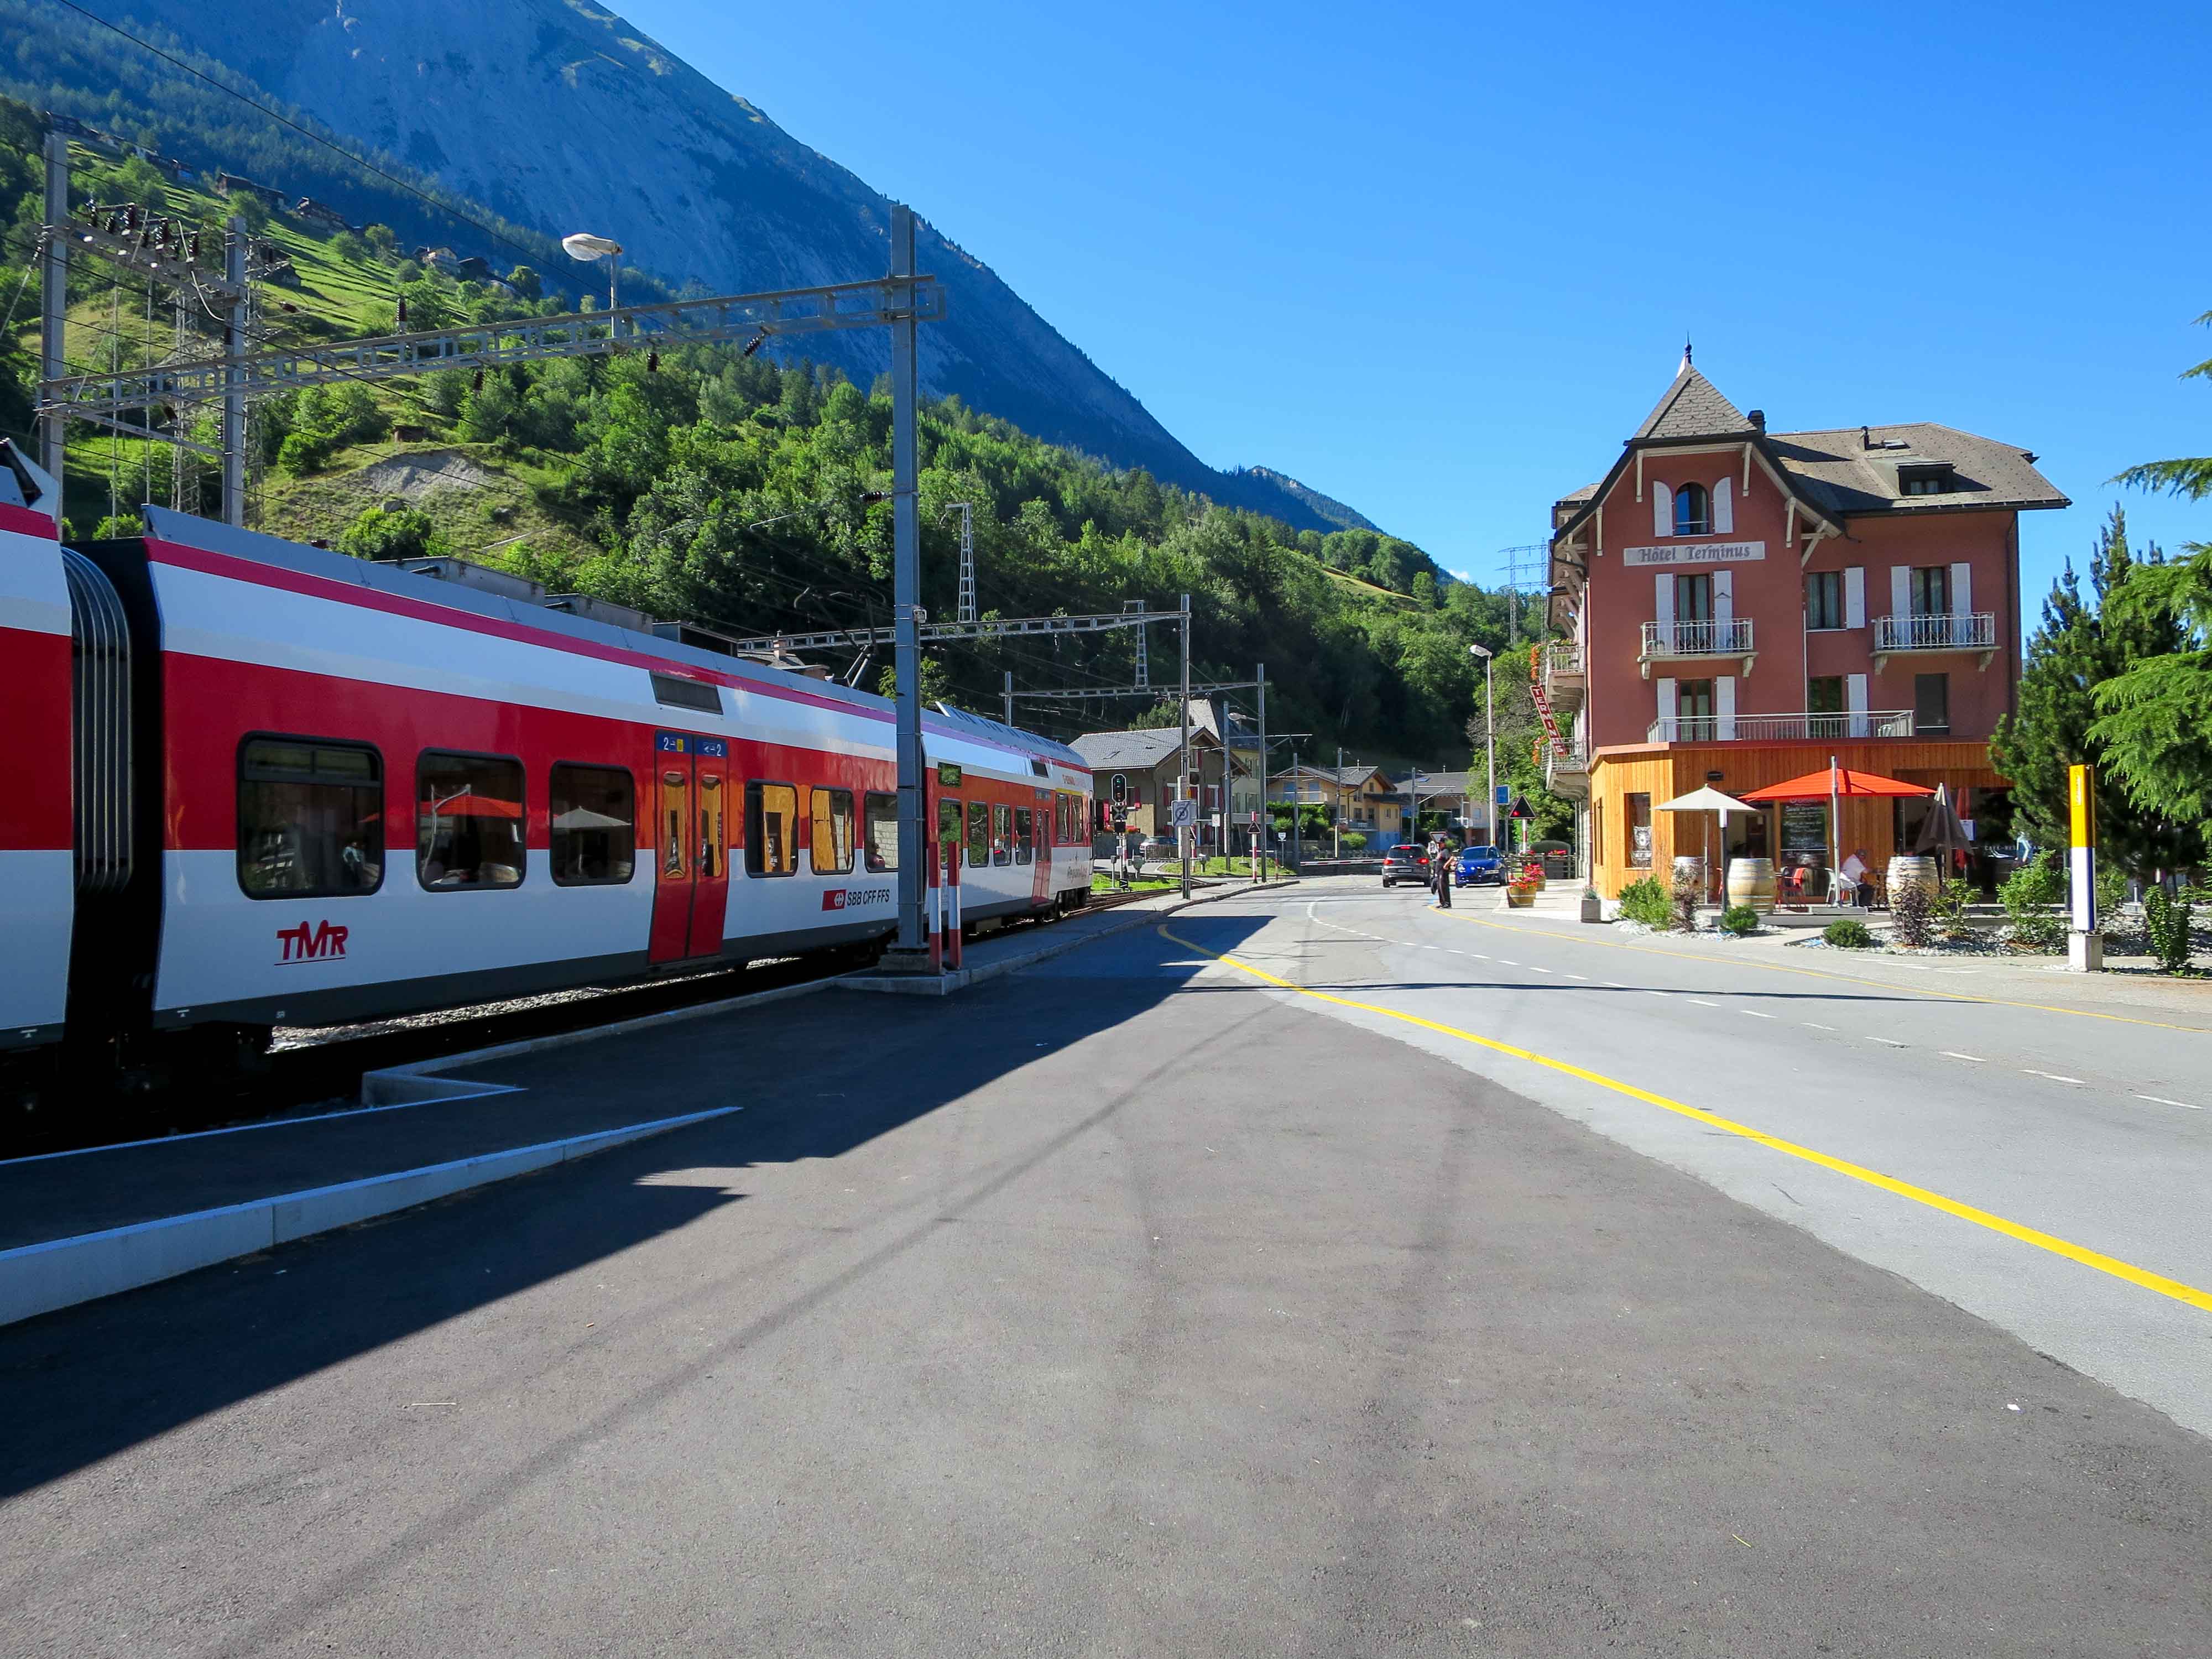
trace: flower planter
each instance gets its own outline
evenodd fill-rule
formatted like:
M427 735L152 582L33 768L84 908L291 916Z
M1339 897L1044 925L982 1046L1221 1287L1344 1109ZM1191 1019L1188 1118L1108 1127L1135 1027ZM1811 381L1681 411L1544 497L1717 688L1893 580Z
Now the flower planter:
M1598 923L1602 921L1602 900L1596 896L1591 895L1583 896L1580 902L1579 919L1582 923Z
M1529 908L1533 905L1534 890L1524 890L1508 887L1506 893L1506 900L1510 908Z

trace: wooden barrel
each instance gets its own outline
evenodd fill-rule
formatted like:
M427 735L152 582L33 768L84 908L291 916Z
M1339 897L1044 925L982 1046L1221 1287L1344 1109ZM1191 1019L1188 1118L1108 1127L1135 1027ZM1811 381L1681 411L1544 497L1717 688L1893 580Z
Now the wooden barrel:
M1686 885L1703 900L1706 893L1705 870L1703 858L1697 855L1679 855L1673 860L1672 873L1674 888L1677 890Z
M1893 908L1899 894L1908 887L1919 887L1932 897L1939 889L1937 860L1931 856L1899 854L1893 857L1887 866L1887 887L1888 902Z
M1775 869L1771 860L1765 858L1740 857L1730 860L1727 868L1726 888L1729 907L1748 906L1762 916L1773 914L1776 902Z

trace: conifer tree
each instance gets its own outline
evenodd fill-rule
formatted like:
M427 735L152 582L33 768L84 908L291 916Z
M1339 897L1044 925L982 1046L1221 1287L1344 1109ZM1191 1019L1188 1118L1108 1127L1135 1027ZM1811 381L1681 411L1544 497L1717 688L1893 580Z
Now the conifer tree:
M2086 601L2070 560L2045 602L2041 622L2029 643L2019 693L2018 714L2001 720L1991 744L1993 761L2014 783L2014 827L2040 848L2064 847L2069 836L2069 775L2071 765L2086 762L2098 766L2100 838L2105 859L2140 879L2201 860L2204 846L2197 819L2133 798L2123 771L2093 731L2100 717L2097 688L2139 662L2179 649L2182 639L2175 623L2146 608L2140 597L2168 568L2154 544L2139 560L2130 547L2124 510L2115 506L2090 556L2090 596Z

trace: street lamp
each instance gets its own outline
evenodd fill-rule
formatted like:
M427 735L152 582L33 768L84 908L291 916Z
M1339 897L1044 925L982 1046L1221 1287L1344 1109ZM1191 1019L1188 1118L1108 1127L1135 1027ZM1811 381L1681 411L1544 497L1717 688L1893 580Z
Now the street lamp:
M609 310L617 309L618 292L618 259L624 250L621 245L609 238L590 234L579 233L562 238L562 247L573 259L586 264L603 259L607 263L610 285Z
M1486 686L1486 822L1492 848L1498 847L1497 801L1495 786L1495 741L1492 684L1493 652L1479 643L1469 645L1470 654L1480 659L1484 663Z

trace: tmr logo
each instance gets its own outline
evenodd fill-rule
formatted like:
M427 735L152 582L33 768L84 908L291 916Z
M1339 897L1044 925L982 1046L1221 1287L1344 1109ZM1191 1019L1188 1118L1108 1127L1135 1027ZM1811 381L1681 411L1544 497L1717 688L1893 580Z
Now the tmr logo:
M278 929L276 934L282 951L276 965L289 965L319 960L339 959L345 957L349 929L324 921L314 924L302 922L293 927Z
M893 896L891 890L886 887L866 889L830 890L823 894L822 909L826 912L890 902Z

